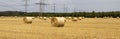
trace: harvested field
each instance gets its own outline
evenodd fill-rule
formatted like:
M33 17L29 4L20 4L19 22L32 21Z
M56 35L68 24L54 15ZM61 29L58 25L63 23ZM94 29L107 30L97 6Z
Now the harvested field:
M120 19L112 18L107 19L101 18L87 18L77 21L78 22L68 21L66 22L64 27L53 27L51 24L50 19L46 20L42 20L38 18L36 18L34 19L32 24L27 24L23 22L23 18L25 17L16 17L18 18L14 17L1 17L0 20L0 39L120 39Z

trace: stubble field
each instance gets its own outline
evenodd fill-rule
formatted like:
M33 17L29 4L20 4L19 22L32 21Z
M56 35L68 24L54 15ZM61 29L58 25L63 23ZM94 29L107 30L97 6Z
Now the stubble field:
M68 21L66 22L64 27L55 27L51 25L50 19L44 20L37 18L34 19L32 24L27 24L23 22L23 17L0 17L0 39L120 39L120 19L112 18L105 19L103 18L87 18L77 21L78 22L72 21Z

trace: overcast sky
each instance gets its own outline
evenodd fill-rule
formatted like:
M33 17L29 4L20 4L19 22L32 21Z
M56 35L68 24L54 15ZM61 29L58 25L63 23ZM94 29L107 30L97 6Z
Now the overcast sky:
M70 12L77 11L120 11L120 0L45 0L45 3L49 5L47 5L45 6L45 10L43 11L49 12L53 12L53 8L54 10L53 5L55 2L56 6L56 12L62 12L66 11ZM24 11L25 10L24 7L24 0L0 0L0 11ZM34 12L32 11L36 12L37 11L38 13L39 9L39 6L34 3L38 3L40 1L38 0L29 0L29 4L28 9L29 12Z

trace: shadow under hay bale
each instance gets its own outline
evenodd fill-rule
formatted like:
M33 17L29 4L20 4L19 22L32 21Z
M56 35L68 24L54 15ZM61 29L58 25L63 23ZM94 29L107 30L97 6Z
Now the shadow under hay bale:
M51 18L51 24L56 27L64 27L65 22L65 18L63 17L55 17Z

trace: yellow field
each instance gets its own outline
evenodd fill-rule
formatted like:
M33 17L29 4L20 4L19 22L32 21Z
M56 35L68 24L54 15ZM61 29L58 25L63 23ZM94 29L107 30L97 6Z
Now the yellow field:
M78 22L71 21L67 21L65 25L65 27L55 27L51 26L50 18L49 20L42 20L38 18L36 18L34 19L32 24L25 24L23 21L23 17L0 17L0 39L120 39L120 19L112 18L107 19L99 18L86 18L82 20L76 21Z

